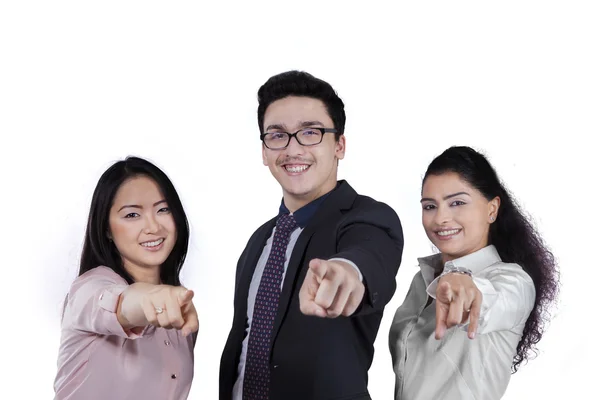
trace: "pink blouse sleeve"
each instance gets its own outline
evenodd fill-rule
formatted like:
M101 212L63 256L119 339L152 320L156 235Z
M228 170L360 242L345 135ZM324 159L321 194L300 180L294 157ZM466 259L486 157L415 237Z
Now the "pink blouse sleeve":
M63 320L63 329L69 329L103 335L114 335L125 338L134 339L143 336L147 329L142 327L129 330L125 330L118 321L116 313L120 294L128 287L128 283L112 270L106 267L97 267L78 277L72 284L69 292Z

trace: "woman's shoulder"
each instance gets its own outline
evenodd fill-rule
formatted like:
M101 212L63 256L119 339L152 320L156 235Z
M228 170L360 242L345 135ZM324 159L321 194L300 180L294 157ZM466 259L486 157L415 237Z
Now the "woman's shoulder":
M534 283L531 277L520 264L512 262L507 262L499 261L490 267L488 273L492 277L499 277L512 279L526 287L534 288Z
M106 266L97 266L85 272L76 278L73 283L71 287L77 287L82 285L86 283L97 282L103 282L115 284L120 285L128 285L127 281L112 269Z

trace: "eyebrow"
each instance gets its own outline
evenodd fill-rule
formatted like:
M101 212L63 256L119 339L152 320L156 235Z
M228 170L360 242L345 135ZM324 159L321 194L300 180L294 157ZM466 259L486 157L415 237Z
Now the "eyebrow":
M142 209L143 207L139 205L125 205L121 207L117 212L119 212L124 209L127 208L131 208ZM163 199L153 204L153 207L155 207L160 204L162 203L166 203L166 200Z
M315 121L304 121L299 124L300 128L310 127L313 126L317 126L324 127L324 125L322 122L314 120ZM285 130L285 125L281 124L271 124L264 130L267 131L272 129Z
M466 195L470 197L470 196L468 193L464 192L458 192L453 194L445 196L443 199L444 200L451 199L449 198L455 197L461 195ZM426 201L430 201L435 202L435 200L431 198L422 198L420 201L421 203Z

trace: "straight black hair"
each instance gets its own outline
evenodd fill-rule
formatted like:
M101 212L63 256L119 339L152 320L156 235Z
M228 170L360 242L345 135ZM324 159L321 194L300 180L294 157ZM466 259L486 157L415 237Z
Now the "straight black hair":
M177 286L181 285L179 275L187 254L189 238L189 228L188 221L178 194L170 180L164 172L149 161L136 157L128 157L124 160L118 161L107 169L99 179L92 198L82 254L80 262L79 275L99 266L105 266L110 268L130 284L134 283L133 279L124 267L122 258L113 242L109 238L109 215L117 191L125 181L134 177L143 176L150 178L158 185L169 207L175 223L177 234L176 242L171 253L161 266L160 273L161 281L165 284Z

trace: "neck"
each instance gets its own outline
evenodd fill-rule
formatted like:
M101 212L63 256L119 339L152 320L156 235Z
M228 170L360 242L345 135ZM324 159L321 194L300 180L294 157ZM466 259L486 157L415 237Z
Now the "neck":
M314 191L301 195L297 195L289 193L284 190L283 196L283 200L285 205L290 212L293 213L311 202L330 192L335 189L337 184L337 180L332 181L334 182L328 183Z
M443 252L442 256L441 261L442 259L442 267L449 261L451 261L456 258L448 254L444 254Z
M156 285L160 284L160 266L146 267L141 267L137 266L124 262L125 269L130 275L136 283L139 282L147 283Z
M475 247L469 251L464 251L463 253L457 254L450 254L442 253L442 262L444 266L446 262L455 260L455 259L464 257L468 255L472 254L488 246L488 242L485 242L479 245L480 246Z

